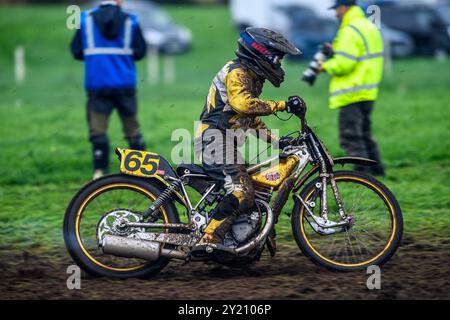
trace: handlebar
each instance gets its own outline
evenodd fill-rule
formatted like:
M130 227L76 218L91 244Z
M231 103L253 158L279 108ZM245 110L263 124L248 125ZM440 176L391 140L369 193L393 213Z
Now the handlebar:
M287 110L288 112L293 114L300 118L301 122L301 131L304 131L307 127L305 118L307 110L307 106L304 100L298 96L290 96L287 103L288 105Z
M305 115L301 117L300 118L300 124L301 132L305 132L308 126L307 127L307 123Z

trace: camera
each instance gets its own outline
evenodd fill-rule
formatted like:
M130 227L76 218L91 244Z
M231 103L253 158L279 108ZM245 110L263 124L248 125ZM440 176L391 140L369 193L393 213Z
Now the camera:
M330 43L326 43L319 46L318 50L315 54L307 69L303 72L302 81L308 82L311 87L314 84L317 77L320 72L320 66L319 61L325 61L333 56L333 51Z

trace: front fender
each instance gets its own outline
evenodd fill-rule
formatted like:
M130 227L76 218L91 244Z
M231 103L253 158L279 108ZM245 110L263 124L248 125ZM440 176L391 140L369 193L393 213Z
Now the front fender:
M370 166L378 164L377 163L377 162L373 160L365 158L359 157L339 157L341 158L337 158L333 159L334 164L333 167L339 164L343 166L347 164L362 165ZM293 189L293 192L298 192L298 191L305 183L307 181L313 176L318 173L320 169L320 165L316 165L309 171L299 180L298 180Z

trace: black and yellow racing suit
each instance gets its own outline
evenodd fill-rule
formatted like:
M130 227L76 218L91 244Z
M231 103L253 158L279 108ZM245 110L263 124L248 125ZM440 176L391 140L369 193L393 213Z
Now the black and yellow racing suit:
M264 80L243 64L240 60L236 59L227 63L219 72L213 80L200 118L201 123L196 133L196 150L202 161L203 166L208 175L224 183L227 194L218 207L205 231L205 236L210 235L209 239L213 242L222 242L225 234L231 225L233 219L236 214L248 211L252 208L254 200L254 189L242 157L237 149L240 143L233 140L230 148L225 134L229 134L230 129L237 130L245 135L248 129L255 129L259 137L273 144L277 139L268 129L259 116L266 116L285 109L285 101L260 100L259 96L262 91ZM222 139L217 139L217 132L223 133ZM217 156L217 150L221 151L221 156ZM206 150L216 150L212 153Z

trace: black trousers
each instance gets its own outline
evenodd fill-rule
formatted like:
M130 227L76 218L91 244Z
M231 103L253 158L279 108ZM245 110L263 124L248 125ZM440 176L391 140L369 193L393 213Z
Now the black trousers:
M109 118L113 110L117 108L120 118L125 138L128 140L130 149L144 150L145 146L137 118L137 109L136 92L132 89L116 90L92 91L87 92L88 99L87 106L87 117L89 128L89 139L92 144L93 160L94 169L98 169L107 170L109 159L109 143L107 134L107 130L109 122Z
M222 133L220 139L216 141L216 134L220 131L207 129L202 136L203 142L201 146L202 154L202 164L205 171L212 178L223 184L227 194L218 207L212 218L220 220L234 214L245 213L253 207L254 201L254 189L253 184L247 170L244 159L240 153L234 141L227 143L225 133Z
M362 171L371 171L371 173L384 174L384 168L381 159L379 148L377 143L371 132L371 116L374 105L374 101L362 101L341 108L339 112L339 134L341 147L346 151L349 156L362 157L371 159L377 161L378 165L371 168L367 167L356 166L355 169Z

